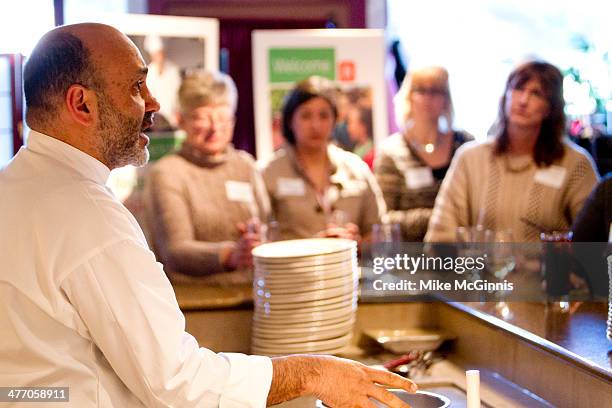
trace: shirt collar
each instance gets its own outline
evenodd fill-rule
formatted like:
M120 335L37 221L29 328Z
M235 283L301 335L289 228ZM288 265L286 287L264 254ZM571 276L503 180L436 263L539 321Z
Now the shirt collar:
M84 152L62 141L31 129L27 141L27 149L35 153L40 154L61 162L86 178L91 180L100 185L105 185L108 179L111 170L105 165L96 159Z

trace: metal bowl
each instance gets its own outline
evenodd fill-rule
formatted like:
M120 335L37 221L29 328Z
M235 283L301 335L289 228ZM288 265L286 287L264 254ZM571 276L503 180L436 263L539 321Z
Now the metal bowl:
M391 389L390 391L397 396L403 401L409 404L413 408L443 408L450 407L450 400L446 397L442 395L425 391L417 391L416 393L412 394L402 390L397 390ZM316 403L317 408L328 408L319 399ZM373 400L375 405L381 407L385 407L387 406L375 400Z

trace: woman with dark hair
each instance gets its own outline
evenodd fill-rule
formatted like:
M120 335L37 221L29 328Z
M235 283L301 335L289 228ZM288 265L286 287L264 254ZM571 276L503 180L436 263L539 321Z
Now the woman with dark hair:
M358 240L370 233L372 224L379 222L385 210L384 201L374 178L367 165L357 156L329 143L337 118L334 91L329 81L320 77L310 77L300 82L286 97L283 108L282 126L286 144L274 154L272 158L263 165L263 176L271 201L273 213L279 225L281 239L303 238L317 236L334 236Z
M564 137L565 123L562 74L554 65L540 61L531 61L518 66L509 76L500 104L498 118L493 128L493 138L481 144L469 143L459 149L441 186L429 224L425 240L431 242L449 242L455 240L456 228L462 226L479 226L496 231L511 231L515 242L538 241L541 230L567 231L598 179L592 160L587 153Z

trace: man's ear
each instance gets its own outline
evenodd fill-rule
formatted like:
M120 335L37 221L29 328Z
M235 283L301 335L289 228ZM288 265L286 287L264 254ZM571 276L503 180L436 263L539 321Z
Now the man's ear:
M95 113L97 105L97 98L95 92L81 85L75 84L69 87L65 99L65 104L69 114L75 122L87 127L92 126L95 122Z

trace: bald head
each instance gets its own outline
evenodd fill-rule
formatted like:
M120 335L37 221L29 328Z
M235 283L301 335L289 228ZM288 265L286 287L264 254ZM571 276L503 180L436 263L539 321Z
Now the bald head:
M103 92L105 86L102 71L111 58L119 52L138 52L126 36L114 28L106 25L94 23L85 23L59 27L46 33L37 44L27 61L24 72L24 89L27 110L26 119L30 127L40 128L57 118L57 112L63 102L67 89L74 84L79 84L97 92Z

